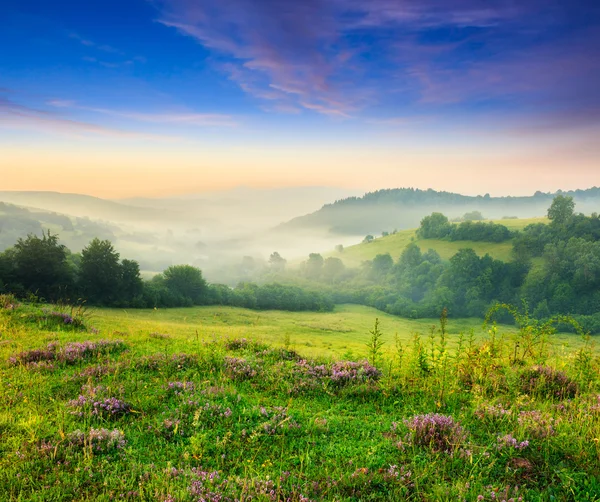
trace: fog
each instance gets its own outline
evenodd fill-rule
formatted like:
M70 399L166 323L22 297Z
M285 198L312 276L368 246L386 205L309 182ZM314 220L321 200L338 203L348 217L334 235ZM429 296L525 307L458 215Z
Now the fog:
M422 218L434 211L442 212L451 218L461 217L467 211L479 210L488 218L545 216L553 195L539 193L531 197L470 197L431 191L389 190L364 195L359 191L322 187L259 189L241 187L233 190L200 193L177 197L107 200L80 194L64 194L53 192L0 192L0 200L5 203L0 234L0 246L4 249L11 246L19 237L48 230L59 234L62 242L74 252L79 252L94 237L110 240L123 257L139 261L144 276L149 277L173 264L190 264L200 267L210 281L232 283L249 272L240 269L261 265L275 251L292 263L298 263L311 252L327 252L339 244L346 246L360 242L366 235L417 227ZM574 193L578 211L588 213L600 210L600 195L596 189Z

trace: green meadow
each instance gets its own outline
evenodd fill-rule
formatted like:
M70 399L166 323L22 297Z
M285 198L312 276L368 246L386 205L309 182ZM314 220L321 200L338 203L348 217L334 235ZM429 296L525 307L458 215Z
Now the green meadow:
M471 248L480 256L488 254L493 258L505 261L512 261L512 241L500 243L465 241L450 241L435 239L417 239L415 228L410 230L403 230L387 236L377 237L370 243L361 243L344 248L343 252L333 251L325 254L325 256L333 256L342 259L346 266L355 267L367 260L372 260L376 255L388 253L395 259L399 257L404 249L409 243L414 242L424 251L431 249L435 250L443 259L448 260L461 249ZM527 219L514 219L490 220L494 223L502 224L511 230L521 230L530 224L548 222L547 218L531 218Z
M364 307L343 304L330 313L294 313L219 307L146 310L76 309L57 306L21 304L4 296L0 318L0 500L13 501L273 501L458 501L591 501L600 500L600 360L592 339L574 335L559 335L534 322L519 326L483 326L479 319L404 320Z
M215 306L148 310L140 309L89 309L89 321L103 333L112 336L121 336L171 351L184 350L199 340L205 341L247 337L276 346L288 344L307 355L338 358L343 357L353 358L366 356L366 347L375 319L379 319L384 344L382 350L394 352L396 340L406 344L417 334L427 337L439 321L435 319L407 319L385 313L370 307L348 304L335 306L333 312L305 312L259 311L233 307ZM472 334L477 341L488 337L490 326L485 327L483 321L477 318L451 319L448 329L448 342L451 347L457 345L461 332L464 336ZM555 333L550 341L554 351L560 353L581 347L581 337L568 333ZM515 326L499 326L502 333L507 337L519 335ZM169 337L159 344L151 337L152 333L165 334Z

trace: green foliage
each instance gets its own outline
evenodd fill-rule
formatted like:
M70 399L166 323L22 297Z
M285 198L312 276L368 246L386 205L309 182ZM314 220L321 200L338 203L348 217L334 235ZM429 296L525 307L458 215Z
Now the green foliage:
M68 251L63 245L59 244L58 237L49 232L40 238L34 235L30 235L25 239L19 239L15 245L13 250L7 251L3 254L3 282L12 282L16 285L15 292L31 291L49 301L55 301L68 295L72 288L73 278L67 262Z
M113 305L118 303L120 295L120 287L123 270L119 262L119 254L114 248L110 241L95 238L82 250L78 281L80 290L85 298L93 304L106 305Z
M368 359L371 364L376 367L378 366L382 357L382 348L385 342L382 340L383 334L380 329L380 321L376 317L373 329L369 331L370 335L369 342L367 343L368 353Z
M282 272L285 268L287 261L283 258L281 256L278 252L275 252L270 255L269 262L269 264L272 270L276 272Z
M476 211L471 211L464 214L462 219L465 221L480 221L485 219L480 211L474 210Z
M421 224L416 234L421 238L426 239L442 239L450 235L452 229L452 225L446 216L441 213L435 212L421 220Z
M305 263L304 271L306 278L315 280L320 278L323 270L324 260L321 254L317 253L310 253L308 259Z
M175 265L167 268L162 275L162 280L166 288L173 296L181 298L184 303L188 303L194 305L200 305L206 302L207 288L207 284L200 269L189 265Z
M574 214L575 203L572 197L560 195L555 197L547 213L549 219L555 224L560 225L567 223Z

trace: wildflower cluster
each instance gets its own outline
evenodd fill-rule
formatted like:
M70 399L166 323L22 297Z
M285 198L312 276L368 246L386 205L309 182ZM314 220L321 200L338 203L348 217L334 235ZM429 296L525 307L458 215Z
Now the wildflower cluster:
M548 414L537 410L531 411L521 411L518 417L518 424L521 426L534 437L541 439L551 436L555 434L554 422L556 420Z
M193 382L185 381L187 382L176 381L174 382L168 382L165 387L166 390L171 393L178 396L184 393L195 392L195 386Z
M109 353L122 350L126 347L125 343L121 340L100 340L95 342L89 341L68 343L62 347L56 342L50 342L44 349L35 349L19 353L9 358L9 363L13 365L23 364L28 365L32 363L38 363L42 361L52 361L63 362L67 364L73 364L103 353Z
M77 320L70 315L66 313L55 311L48 311L44 311L46 319L53 320L57 320L63 324L76 326L82 324Z
M225 369L231 378L235 380L247 380L253 378L257 375L256 369L246 360L242 358L226 357L225 360Z
M103 453L124 448L127 443L123 433L117 429L109 430L104 428L100 429L91 428L87 433L77 430L68 435L68 441L70 445L81 447L90 447L93 451Z
M454 421L453 417L439 414L430 413L425 415L417 415L409 420L404 420L405 426L409 429L409 433L406 439L410 444L429 448L437 452L451 452L466 441L466 432L458 423Z
M193 425L196 426L202 421L210 421L212 422L217 419L229 418L233 414L231 408L227 407L217 404L206 402L203 406L197 409L194 414L194 421Z
M231 339L226 341L225 344L225 348L229 350L239 350L248 348L249 344L249 342L246 338L242 338L240 339Z
M101 386L96 387L84 386L80 395L76 399L69 401L68 406L74 409L73 414L81 417L85 415L98 416L108 418L112 418L127 414L132 410L131 404L114 397L102 397L106 392L105 388Z
M349 361L343 361L334 363L331 369L331 381L342 386L349 383L372 381L376 381L380 378L381 373L378 369L371 365L366 361L359 362Z
M100 364L87 367L73 376L76 378L86 379L91 378L97 378L113 373L116 369L116 367L111 365L104 365Z
M488 419L492 420L495 419L500 419L512 416L512 410L506 408L501 404L490 404L484 403L477 408L474 412L474 415L481 420Z
M288 415L288 410L284 407L266 407L262 406L259 410L261 417L268 419L260 425L257 431L268 435L274 435L285 430L294 429L298 429L301 427L292 417Z
M338 387L353 384L372 382L376 381L381 377L381 372L366 361L354 362L356 361L340 361L331 365L319 364L313 364L303 358L297 362L295 366L295 375L300 384L295 388L316 388L325 383L330 383Z
M141 369L152 371L157 371L163 368L168 368L176 371L196 367L198 364L198 360L197 356L183 353L179 353L171 355L170 357L164 354L155 354L148 356L144 356L135 362L135 367Z
M512 435L508 434L498 438L498 442L497 447L499 450L507 448L517 450L523 450L529 446L529 441L525 440L519 443Z
M531 394L538 393L550 397L562 399L573 397L578 393L578 385L573 381L563 372L547 366L536 366L521 374L520 379L522 393Z

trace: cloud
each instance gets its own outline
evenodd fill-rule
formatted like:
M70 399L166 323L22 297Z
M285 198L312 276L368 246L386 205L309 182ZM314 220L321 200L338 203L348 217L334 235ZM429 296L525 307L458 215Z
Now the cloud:
M208 114L187 112L183 113L168 112L164 113L152 113L116 110L79 105L73 101L63 100L51 100L46 102L48 105L59 108L68 108L101 114L140 122L164 124L206 127L235 127L239 125L238 123L232 116L223 114Z
M597 86L600 82L594 63L600 50L596 35L588 35L588 44L571 42L582 32L593 33L600 25L600 9L585 0L566 2L490 0L305 0L298 2L275 0L154 0L160 23L192 38L218 56L220 66L242 90L259 100L273 102L265 107L271 110L299 109L336 117L358 116L366 108L391 102L430 113L430 108L453 104L472 104L503 101L516 109L524 103L545 108L539 97L561 99L565 106L580 101L581 77ZM586 99L598 99L586 91Z
M111 46L106 44L98 44L88 39L82 37L76 33L70 33L69 37L74 39L80 42L80 44L89 47L108 53L115 54L123 56L126 55L121 51Z
M90 123L66 118L54 113L19 104L0 95L0 126L11 130L20 129L31 130L44 133L65 135L78 137L91 135L96 136L131 139L173 141L178 138L173 137L105 127Z

